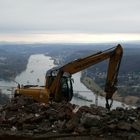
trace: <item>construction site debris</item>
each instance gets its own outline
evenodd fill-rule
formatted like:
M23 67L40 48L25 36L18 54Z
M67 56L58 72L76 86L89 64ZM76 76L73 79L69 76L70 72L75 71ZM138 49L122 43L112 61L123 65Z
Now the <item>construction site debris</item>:
M140 108L132 109L124 109L120 107L110 111L102 107L98 107L94 105L89 106L91 107L85 106L79 107L73 104L65 102L57 103L53 102L48 104L39 103L35 102L32 98L24 96L19 96L13 99L9 104L3 105L0 109L0 136L6 135L23 136L28 136L35 137L39 135L62 135L66 134L77 135L85 135L101 137L112 136L127 138L131 136L135 137L140 135Z

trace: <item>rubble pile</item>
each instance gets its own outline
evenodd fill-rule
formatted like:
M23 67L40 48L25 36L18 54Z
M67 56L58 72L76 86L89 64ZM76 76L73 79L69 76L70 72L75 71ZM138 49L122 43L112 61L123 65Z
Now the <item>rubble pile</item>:
M48 135L64 134L83 135L91 135L98 136L102 137L107 135L110 136L119 136L134 137L140 135L140 108L134 109L129 109L117 108L114 110L109 111L102 107L97 107L94 105L89 106L91 107L85 106L79 107L70 103L63 102L59 103L52 102L46 105L46 104L34 102L33 98L22 96L14 98L10 103L5 105L0 108L0 135L26 135L30 136L43 135L43 134Z

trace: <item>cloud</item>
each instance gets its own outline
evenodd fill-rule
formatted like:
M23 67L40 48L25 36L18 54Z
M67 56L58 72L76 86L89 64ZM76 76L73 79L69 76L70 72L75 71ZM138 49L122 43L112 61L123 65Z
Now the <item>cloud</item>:
M56 33L58 34L20 34L4 35L0 35L0 43L1 41L8 42L6 41L11 42L34 43L68 43L103 43L108 42L123 43L129 41L139 41L140 39L140 34L94 34L70 33L66 33L62 34Z
M99 0L0 0L0 32L3 33L43 33L53 32L57 33L75 33L73 32L82 33L140 33L140 15L139 17L140 10L139 5L140 7L140 0L116 0L118 1L112 0L105 0L107 1Z

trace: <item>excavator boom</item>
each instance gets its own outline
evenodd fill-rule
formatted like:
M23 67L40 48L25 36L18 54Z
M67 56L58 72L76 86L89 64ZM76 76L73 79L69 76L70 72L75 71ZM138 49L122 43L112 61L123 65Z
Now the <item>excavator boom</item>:
M60 68L59 67L59 72L50 89L51 91L51 93L55 93L56 99L57 101L59 96L59 95L56 94L59 93L60 81L63 74L65 72L72 74L76 73L85 69L93 65L101 62L107 59L109 59L108 71L107 76L106 83L105 87L106 97L107 100L112 98L113 94L116 90L117 78L119 70L121 60L123 52L121 45L118 45L118 46L111 48L105 51L96 53L97 54L90 55L90 56L78 59L65 65Z

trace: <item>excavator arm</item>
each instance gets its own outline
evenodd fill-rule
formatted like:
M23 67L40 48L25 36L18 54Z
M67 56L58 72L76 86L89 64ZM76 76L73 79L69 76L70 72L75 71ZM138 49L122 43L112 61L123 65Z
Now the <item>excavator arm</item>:
M109 62L107 76L105 87L106 96L106 100L107 102L106 107L109 108L109 105L108 100L111 99L114 93L117 89L116 86L117 82L117 78L119 70L121 60L123 52L121 45L119 45L117 46L112 48L105 51L97 52L96 54L90 55L90 56L78 59L65 65L60 68L59 69L58 73L50 88L50 94L54 94L55 96L55 100L57 101L61 100L61 96L59 92L60 88L60 82L63 75L66 72L70 74L73 74L83 70L93 65L101 62L107 59L109 59Z
M115 51L114 55L111 55L109 59L109 63L108 68L107 77L105 86L106 98L106 108L110 109L111 107L112 102L111 104L110 102L110 106L108 101L110 98L111 100L113 95L117 89L116 85L117 83L117 79L119 71L121 61L123 53L122 47L119 44Z

